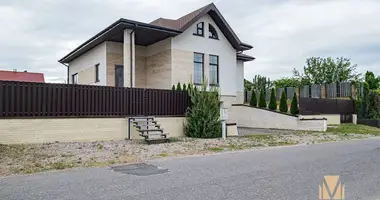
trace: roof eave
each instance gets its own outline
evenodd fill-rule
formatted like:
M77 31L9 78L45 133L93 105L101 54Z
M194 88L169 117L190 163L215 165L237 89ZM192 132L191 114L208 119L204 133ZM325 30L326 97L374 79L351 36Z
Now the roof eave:
M106 28L101 31L100 32L83 43L75 49L59 60L58 61L58 62L63 64L68 63L69 58L74 54L83 48L90 44L98 38L105 34L109 31L119 26L124 25L126 29L127 28L136 29L137 27L166 32L170 34L177 35L183 32L181 31L172 29L164 27L148 24L131 20L129 20L121 18Z

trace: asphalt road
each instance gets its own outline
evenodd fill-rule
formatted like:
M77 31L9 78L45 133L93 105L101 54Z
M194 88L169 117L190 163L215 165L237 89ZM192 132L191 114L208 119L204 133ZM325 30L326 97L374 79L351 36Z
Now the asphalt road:
M330 143L315 145L278 148L243 152L225 153L209 156L197 156L182 158L172 158L150 161L146 165L119 167L118 170L125 171L139 175L125 174L106 168L81 169L62 172L54 172L31 175L0 178L0 200L12 199L23 200L46 199L62 200L75 199L81 200L112 199L173 199L177 200L190 199L206 200L211 199L250 199L318 199L318 185L323 179L323 175L340 175L345 185L346 199L380 199L380 140L376 139L367 140Z

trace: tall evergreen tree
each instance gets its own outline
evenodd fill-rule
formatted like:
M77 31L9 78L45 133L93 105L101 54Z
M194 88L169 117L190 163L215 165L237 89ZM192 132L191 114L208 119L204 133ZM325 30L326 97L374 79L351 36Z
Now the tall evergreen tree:
M177 91L181 91L182 89L181 90L181 85L178 81L176 89Z
M295 115L299 114L299 110L297 96L295 92L294 93L293 98L291 103L291 107L290 110L291 114Z
M259 106L261 108L265 108L267 107L266 100L265 92L264 90L266 89L261 89L260 93Z
M280 101L280 111L286 113L288 112L287 97L285 92L286 91L282 92L282 95Z
M250 105L254 107L257 107L257 98L255 90L253 88L251 97L250 101Z
M273 110L277 110L277 106L276 97L275 90L273 87L271 90L270 101L269 105L269 109Z

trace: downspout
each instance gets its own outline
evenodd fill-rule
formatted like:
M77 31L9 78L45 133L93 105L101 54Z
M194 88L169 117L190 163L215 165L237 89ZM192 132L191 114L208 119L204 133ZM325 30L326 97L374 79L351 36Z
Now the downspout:
M61 64L67 67L67 84L71 84L69 82L69 65L67 65L63 63L60 62Z
M133 70L132 70L133 68L132 63L133 65L133 60L132 55L133 57L133 53L132 46L133 48L132 39L132 35L135 31L135 30L134 28L130 34L130 87L133 88ZM137 27L136 23L135 26L136 27Z

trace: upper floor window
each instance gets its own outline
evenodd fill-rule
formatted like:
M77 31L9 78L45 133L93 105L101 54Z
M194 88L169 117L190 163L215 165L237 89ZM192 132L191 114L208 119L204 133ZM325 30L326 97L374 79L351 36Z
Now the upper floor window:
M95 67L95 82L99 82L100 81L99 74L99 64L96 64Z
M217 86L219 83L219 57L215 55L210 55L209 58L209 77L210 85L212 85Z
M204 69L204 54L198 53L194 53L194 84L201 84L203 79Z
M72 75L72 84L78 84L78 73L76 73Z
M196 27L196 32L192 34L195 35L200 36L204 36L204 22L201 22L197 24Z
M209 25L209 38L216 39L218 39L218 34L215 28L210 24Z

